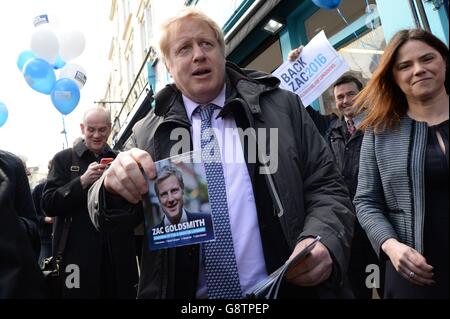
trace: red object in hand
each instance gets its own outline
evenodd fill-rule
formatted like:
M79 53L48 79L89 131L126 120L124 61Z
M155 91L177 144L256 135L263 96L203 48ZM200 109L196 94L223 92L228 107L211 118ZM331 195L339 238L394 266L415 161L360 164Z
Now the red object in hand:
M100 160L100 164L104 164L107 165L111 163L114 159L112 158L103 158Z

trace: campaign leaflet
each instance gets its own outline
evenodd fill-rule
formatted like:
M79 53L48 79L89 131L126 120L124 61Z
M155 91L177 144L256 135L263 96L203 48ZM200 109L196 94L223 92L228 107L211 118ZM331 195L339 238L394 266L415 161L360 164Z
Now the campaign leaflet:
M156 162L156 179L148 181L149 189L148 195L143 200L144 206L145 228L148 240L148 246L150 250L156 250L200 243L214 240L214 234L211 211L209 203L207 183L203 163L194 160L194 153L190 152Z

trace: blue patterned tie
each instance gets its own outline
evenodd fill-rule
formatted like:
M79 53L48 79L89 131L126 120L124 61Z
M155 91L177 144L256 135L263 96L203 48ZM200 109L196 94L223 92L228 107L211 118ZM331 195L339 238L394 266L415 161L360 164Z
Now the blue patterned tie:
M214 110L217 106L213 104L209 104L198 107L201 118L201 139L202 159L204 163L206 178L208 186L209 199L211 207L214 227L215 241L204 243L203 248L203 257L206 273L206 280L208 293L208 297L212 299L233 299L242 298L237 266L235 258L227 202L225 181L219 146L211 125L211 117Z

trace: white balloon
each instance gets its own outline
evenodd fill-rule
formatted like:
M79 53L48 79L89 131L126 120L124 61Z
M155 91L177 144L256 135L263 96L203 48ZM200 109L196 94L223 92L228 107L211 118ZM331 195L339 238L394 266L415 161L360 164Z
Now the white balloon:
M71 60L81 55L84 50L85 46L85 38L83 34L79 31L67 31L69 32L64 32L60 34L59 38L60 46L60 56L62 60L66 62Z
M80 89L82 89L87 79L86 73L84 69L80 66L76 64L67 64L61 69L59 78L66 78L74 80L79 88Z
M46 28L37 28L32 35L31 39L30 48L35 54L39 58L46 60L50 64L54 63L58 55L59 47L59 43L58 39L54 33L54 32Z

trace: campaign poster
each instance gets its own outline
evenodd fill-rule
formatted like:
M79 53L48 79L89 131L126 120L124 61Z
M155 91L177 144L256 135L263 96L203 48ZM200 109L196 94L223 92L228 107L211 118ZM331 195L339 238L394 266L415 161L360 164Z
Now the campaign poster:
M349 70L349 67L341 55L335 50L326 37L324 31L321 31L304 47L299 57L293 62L288 61L283 64L272 74L280 79L280 87L298 94L305 107L309 105L328 89L336 80Z

